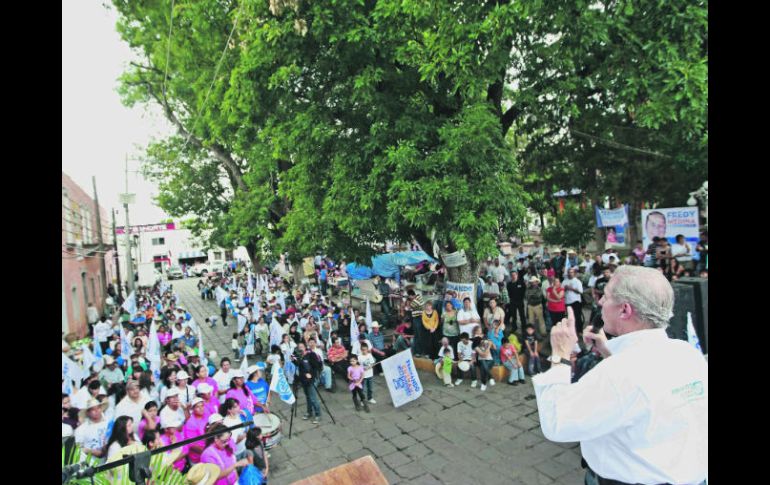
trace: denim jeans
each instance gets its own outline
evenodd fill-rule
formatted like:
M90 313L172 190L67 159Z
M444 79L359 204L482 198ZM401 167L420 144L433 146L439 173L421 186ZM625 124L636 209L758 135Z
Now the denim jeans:
M481 383L485 385L487 384L489 379L491 376L491 371L493 364L493 360L489 360L479 359L479 365L481 377Z
M528 371L529 375L534 375L536 370L536 374L542 372L540 362L539 356L533 356L527 353L528 361Z
M307 404L307 415L321 417L320 403L313 381L302 384L303 389L306 396Z
M506 369L510 370L510 375L507 382L511 383L520 380L524 382L525 378L523 366L520 365L516 368L514 368L514 364L512 360L510 360L503 363Z
M369 400L373 399L373 386L372 384L373 378L371 377L367 378L364 378L363 385L363 389L366 395L366 399Z
M320 383L323 385L325 389L329 390L332 386L332 370L328 365L324 365L319 378Z

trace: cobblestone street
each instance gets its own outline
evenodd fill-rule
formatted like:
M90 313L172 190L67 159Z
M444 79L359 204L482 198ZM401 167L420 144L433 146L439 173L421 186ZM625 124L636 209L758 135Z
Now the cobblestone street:
M323 406L320 426L301 419L306 402L301 389L298 396L299 411L295 419L292 438L288 440L290 408L275 396L271 397L271 411L283 417L283 442L271 451L269 482L274 485L287 484L363 456L371 455L391 484L553 484L582 484L584 473L580 466L580 453L578 443L552 443L545 439L540 430L534 392L528 377L525 386L511 386L501 382L483 392L470 388L469 380L455 388L445 388L433 373L419 372L425 393L418 399L398 409L393 408L383 376L375 377L374 394L377 404L371 405L371 413L356 412L350 395L339 378L336 393L320 392L336 421L336 426ZM203 331L205 350L215 350L221 356L233 356L229 345L237 326L234 318L229 317L227 328L219 320L214 330L205 325L204 320L212 315L220 316L215 300L202 301L196 287L197 278L171 281L180 298L182 306L191 312Z

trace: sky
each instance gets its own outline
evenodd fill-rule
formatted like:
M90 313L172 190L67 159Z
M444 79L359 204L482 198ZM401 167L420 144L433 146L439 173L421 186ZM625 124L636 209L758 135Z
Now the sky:
M93 193L91 177L95 175L100 204L109 212L113 208L117 209L118 225L124 225L124 217L118 197L126 188L125 161L128 154L128 171L137 171L140 165L137 160L143 156L145 146L154 139L161 139L174 131L157 106L128 108L122 105L117 91L118 79L130 60L137 59L115 30L117 15L114 10L107 10L99 0L62 0L62 170L89 194ZM157 193L157 185L143 179L140 174L128 172L128 193L136 193L136 203L129 206L130 225L156 223L168 216L152 203L152 196Z

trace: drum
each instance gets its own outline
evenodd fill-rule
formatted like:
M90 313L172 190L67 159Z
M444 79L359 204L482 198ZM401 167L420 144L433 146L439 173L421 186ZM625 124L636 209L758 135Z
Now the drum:
M467 361L462 361L458 363L458 367L460 371L465 372L469 371L470 369L470 363Z
M270 449L280 443L282 439L282 427L280 419L278 416L272 413L255 414L253 423L260 428L262 432L262 436L265 449Z

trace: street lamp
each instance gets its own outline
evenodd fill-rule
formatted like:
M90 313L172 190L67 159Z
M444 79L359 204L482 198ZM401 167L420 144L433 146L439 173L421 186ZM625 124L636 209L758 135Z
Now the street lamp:
M687 202L688 206L694 206L699 205L699 202L701 202L703 207L702 214L706 221L706 225L708 225L708 181L705 181L700 188L694 191L689 193L690 196Z

